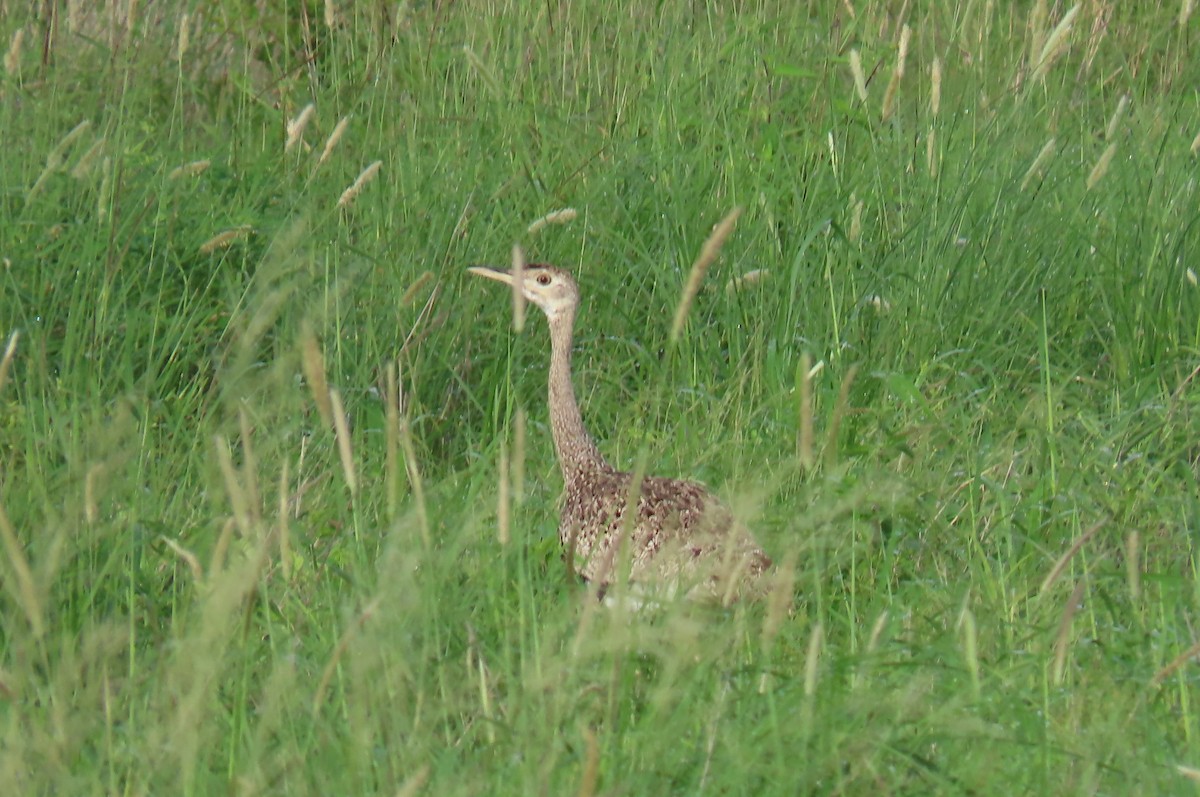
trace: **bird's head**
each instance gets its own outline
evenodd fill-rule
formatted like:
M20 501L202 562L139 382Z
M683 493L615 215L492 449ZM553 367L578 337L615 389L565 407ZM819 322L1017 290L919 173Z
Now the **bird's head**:
M574 311L579 302L579 291L575 280L564 270L546 264L530 264L522 268L519 287L525 300L539 307L551 321ZM469 267L468 272L513 286L515 282L513 271L482 267Z

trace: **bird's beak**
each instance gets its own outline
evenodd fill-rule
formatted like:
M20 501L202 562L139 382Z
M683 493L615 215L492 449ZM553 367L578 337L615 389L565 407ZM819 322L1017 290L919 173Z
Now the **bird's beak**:
M467 269L470 273L504 283L511 286L513 285L513 278L510 272L490 267L480 266L472 266Z

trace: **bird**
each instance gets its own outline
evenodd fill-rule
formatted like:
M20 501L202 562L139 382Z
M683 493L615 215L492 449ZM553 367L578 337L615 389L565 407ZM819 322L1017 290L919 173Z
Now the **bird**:
M735 519L729 507L699 482L638 474L615 469L604 457L583 423L572 380L571 359L575 321L581 298L578 284L569 272L548 264L529 264L517 271L484 266L470 266L469 273L506 284L543 312L548 322L551 346L548 385L550 426L564 485L558 535L568 567L596 588L600 598L624 574L632 591L671 598L681 593L689 601L727 606L737 601L761 598L769 591L768 575L772 562L748 529Z

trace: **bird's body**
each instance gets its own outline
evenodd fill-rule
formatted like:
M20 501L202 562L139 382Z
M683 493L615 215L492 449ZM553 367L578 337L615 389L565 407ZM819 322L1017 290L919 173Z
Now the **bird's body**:
M569 273L548 265L528 265L519 274L519 287L525 299L539 306L548 318L551 335L549 398L552 433L565 487L558 534L566 557L579 575L602 588L627 574L631 583L668 592L684 590L690 598L724 602L762 594L770 561L748 530L734 519L729 509L705 488L695 482L657 477L637 478L634 474L616 470L606 461L584 427L572 385L570 361L574 321L579 302L579 289ZM471 272L512 285L518 280L512 272L474 267Z

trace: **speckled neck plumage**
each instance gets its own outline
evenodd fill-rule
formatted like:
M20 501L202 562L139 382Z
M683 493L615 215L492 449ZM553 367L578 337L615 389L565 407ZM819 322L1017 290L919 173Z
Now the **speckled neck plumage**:
M611 467L604 459L584 426L571 379L571 354L575 309L571 307L550 320L551 348L551 360L549 372L549 408L554 444L564 479L569 484L590 471L612 471Z

